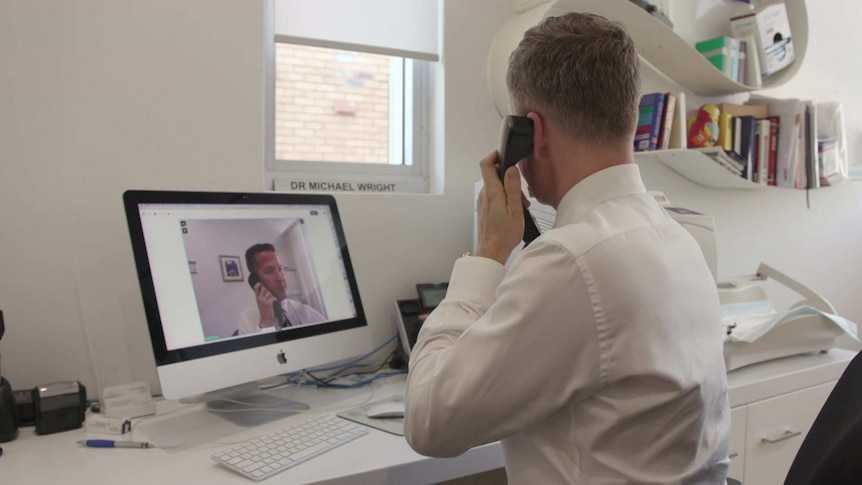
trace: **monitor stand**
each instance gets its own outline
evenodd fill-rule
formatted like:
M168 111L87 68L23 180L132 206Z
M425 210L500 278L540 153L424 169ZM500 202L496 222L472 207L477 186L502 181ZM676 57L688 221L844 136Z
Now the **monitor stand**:
M272 392L261 391L256 381L207 393L204 397L207 410L241 426L255 426L286 417L310 409L309 405L281 397Z

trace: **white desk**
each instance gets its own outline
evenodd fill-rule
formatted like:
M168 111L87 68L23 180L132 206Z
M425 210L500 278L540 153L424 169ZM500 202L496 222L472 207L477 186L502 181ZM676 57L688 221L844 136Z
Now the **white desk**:
M22 428L19 439L0 445L6 451L0 459L0 484L67 483L75 484L108 483L148 484L159 483L221 483L248 484L252 482L218 465L209 458L214 452L230 446L230 442L242 441L306 418L308 414L285 418L254 428L239 428L195 405L142 424L132 434L133 439L145 439L147 425L179 423L184 419L203 419L201 430L232 433L215 443L201 444L175 449L99 449L78 447L76 440L109 437L105 435L88 435L84 429L43 436L34 435L32 427ZM392 484L415 484L432 483L503 467L503 454L499 442L477 447L458 457L449 459L434 459L421 456L411 450L403 437L372 429L369 434L269 479L262 483ZM836 381L855 353L834 349L830 353L787 358L738 370L728 376L731 406L739 406L804 387ZM377 400L403 392L404 378L399 375L375 387L374 392L358 390L340 395L338 391L301 391L295 398L312 404L312 413L333 413L337 410L361 405L367 400ZM165 401L159 403L159 414L168 411L178 403ZM319 397L316 403L306 397Z
M229 443L243 441L307 418L314 414L332 414L339 410L362 405L371 394L370 390L323 390L329 396L312 396L316 391L301 389L292 396L312 405L312 411L251 428L242 428L202 409L202 405L188 406L165 416L143 422L131 433L134 440L147 440L147 427L181 422L185 417L221 429L211 430L216 434L233 433L220 439L218 443L199 444L181 448L161 449L104 449L80 447L75 441L90 438L127 439L128 435L118 436L88 434L82 429L42 436L35 435L32 427L22 428L18 439L1 445L5 450L0 462L0 484L58 483L81 484L104 483L145 484L164 483L249 484L253 482L211 461L210 455L222 449L230 447ZM369 434L270 478L262 482L269 484L287 483L294 484L318 483L335 484L414 484L432 483L504 467L502 449L498 443L477 447L459 457L447 459L433 459L416 454L402 437L371 428ZM397 376L374 388L372 401L404 392L405 377ZM159 414L181 406L171 401L158 402Z

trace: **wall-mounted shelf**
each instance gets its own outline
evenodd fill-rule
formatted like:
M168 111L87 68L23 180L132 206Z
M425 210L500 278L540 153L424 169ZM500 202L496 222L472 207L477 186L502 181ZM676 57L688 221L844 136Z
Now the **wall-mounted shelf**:
M696 151L677 149L639 152L635 153L635 159L639 164L659 161L669 167L684 177L694 182L707 187L719 189L741 189L752 190L765 188L764 186L749 181L732 173L704 154Z
M665 75L688 90L701 95L710 96L724 95L751 91L759 88L734 82L716 68L700 53L693 46L698 39L684 39L656 18L628 0L558 0L540 5L515 16L500 28L493 42L489 66L489 77L492 93L499 111L503 114L508 114L508 100L505 80L509 54L514 50L526 30L547 17L557 16L570 12L591 12L623 23L635 42L641 57ZM793 64L781 71L763 80L763 89L776 87L791 79L804 60L808 38L807 11L803 0L785 0L797 59Z
M755 7L781 2L785 3L797 58L795 62L777 73L763 79L763 87L750 86L732 81L709 62L694 46L697 41L723 34L729 34L729 17L717 14L697 20L690 0L676 0L685 12L673 18L678 30L688 37L701 36L700 38L685 38L629 0L552 0L515 15L498 30L491 47L488 73L491 92L499 112L503 115L509 114L506 75L509 55L517 46L526 31L546 18L573 12L591 12L623 23L634 41L642 58L670 79L696 94L707 96L719 96L777 87L789 81L801 66L807 49L808 37L807 11L804 0L753 0ZM731 173L700 152L684 150L663 150L636 153L637 162L659 161L690 180L703 186L721 189L762 189L762 185L753 183ZM691 24L685 24L686 17L691 20Z

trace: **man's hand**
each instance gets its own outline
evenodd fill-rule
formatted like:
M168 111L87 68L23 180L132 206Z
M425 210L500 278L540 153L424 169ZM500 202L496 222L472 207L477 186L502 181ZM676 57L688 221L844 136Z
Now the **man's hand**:
M262 283L259 282L255 284L254 289L257 303L260 315L260 320L259 324L261 328L269 327L273 327L276 323L274 312L273 303L277 300Z
M511 252L522 239L524 229L523 208L529 204L521 189L520 174L516 167L510 167L505 174L504 183L500 181L498 174L498 153L496 150L479 162L484 184L478 200L478 237L476 256L486 257L504 264Z

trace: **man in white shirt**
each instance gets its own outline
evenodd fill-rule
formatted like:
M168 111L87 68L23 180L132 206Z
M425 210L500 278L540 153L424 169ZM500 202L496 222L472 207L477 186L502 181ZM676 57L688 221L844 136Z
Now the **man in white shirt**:
M503 265L523 234L522 196L518 171L510 167L502 184L496 174L497 152L479 162L485 186L478 201L479 235L475 256L462 257L454 265L446 298L426 320L411 355L406 397L405 434L412 448L428 456L455 456L476 445L502 440L509 484L723 484L727 475L729 419L719 302L713 277L695 240L661 208L646 191L634 161L633 146L640 95L639 61L635 45L620 25L590 14L570 14L546 20L529 30L511 57L507 78L512 112L531 118L534 130L534 151L518 165L536 199L557 209L556 224L521 252L508 270Z
M288 298L288 288L281 264L272 244L265 243L252 245L246 252L245 258L250 274L249 280L255 295L257 306L244 310L240 316L237 335L274 331L283 328L321 322L326 319L324 315L310 306Z

